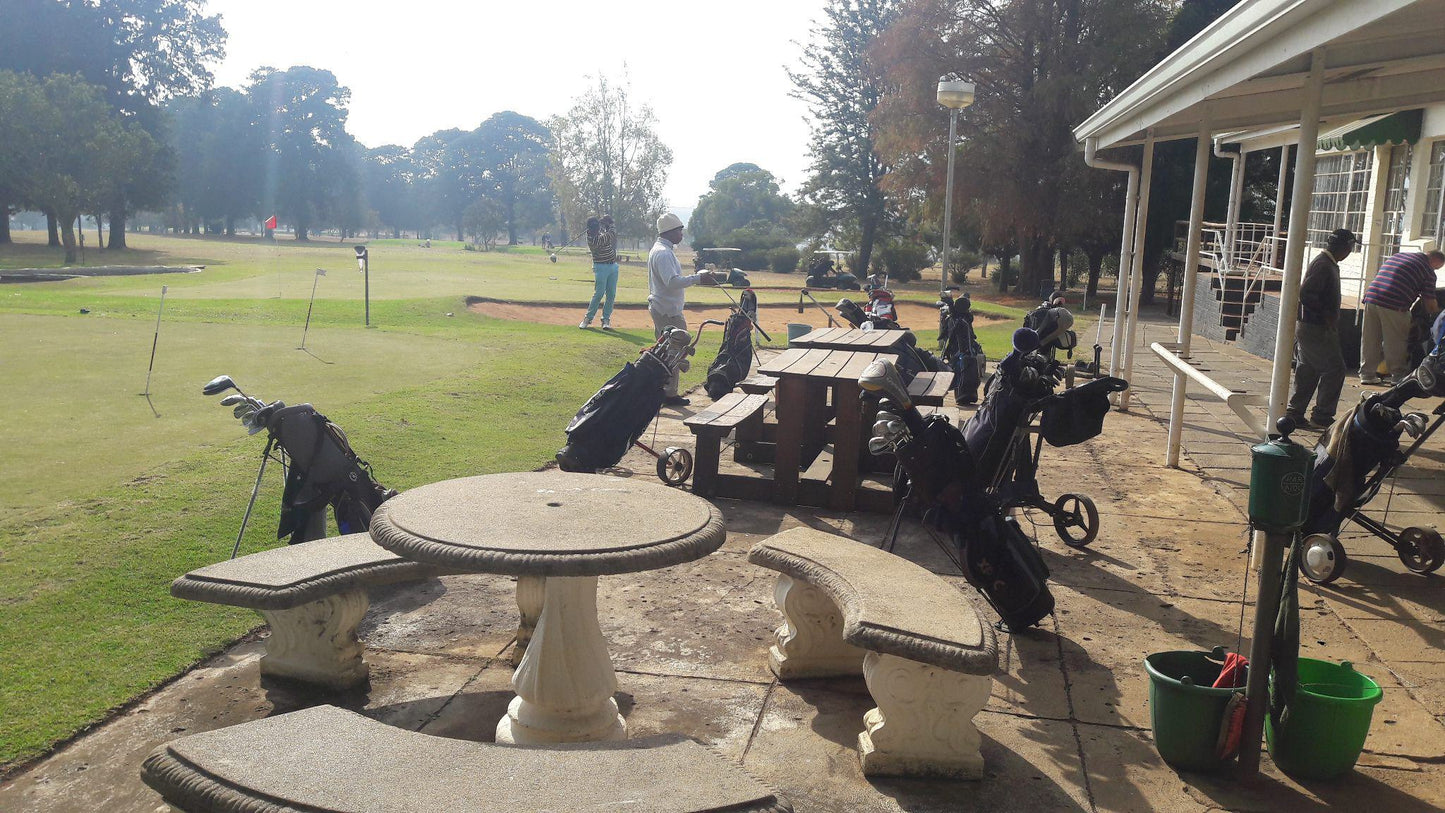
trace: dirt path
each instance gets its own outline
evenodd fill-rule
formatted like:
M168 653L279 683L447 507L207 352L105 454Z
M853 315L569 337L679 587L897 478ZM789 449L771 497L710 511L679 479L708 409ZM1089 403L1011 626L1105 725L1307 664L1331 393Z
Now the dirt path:
M570 305L546 305L485 300L475 300L468 306L468 310L488 317L555 325L576 325L585 313L585 307ZM813 327L827 327L828 322L824 312L809 303L801 315L792 304L760 304L759 323L771 336L786 338L786 325L790 323L807 324ZM936 330L938 317L936 308L917 303L897 302L900 323L921 330ZM624 329L645 329L653 326L645 304L618 303L613 315L613 326ZM729 314L728 308L712 305L688 305L685 311L689 325L695 325L706 319L726 320ZM1003 319L979 314L977 318L980 323ZM827 307L832 303L819 299ZM593 325L601 325L599 316Z

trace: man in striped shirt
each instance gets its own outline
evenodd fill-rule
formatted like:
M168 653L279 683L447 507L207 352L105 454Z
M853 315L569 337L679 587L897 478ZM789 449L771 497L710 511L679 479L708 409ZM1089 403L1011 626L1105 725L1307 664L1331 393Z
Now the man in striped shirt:
M1437 250L1428 252L1398 252L1384 262L1366 291L1363 299L1364 311L1362 325L1360 378L1362 384L1370 385L1387 383L1380 378L1378 368L1383 358L1387 365L1390 377L1398 384L1408 373L1409 355L1407 342L1411 307L1418 298L1432 317L1440 310L1436 295L1436 271L1445 265L1445 253Z
M587 222L587 239L593 261L594 281L594 292L584 318L577 326L582 329L588 329L598 309L602 305L602 330L611 331L610 319L615 305L619 269L614 222L610 214L600 218L590 217Z

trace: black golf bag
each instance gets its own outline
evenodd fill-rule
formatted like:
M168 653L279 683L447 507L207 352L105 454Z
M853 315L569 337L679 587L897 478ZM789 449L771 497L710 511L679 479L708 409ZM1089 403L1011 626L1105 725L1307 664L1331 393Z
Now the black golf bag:
M716 400L731 392L749 373L753 357L752 344L752 323L748 314L736 309L727 320L724 326L722 344L717 356L710 366L704 387L709 398Z
M663 402L665 385L671 373L668 365L649 349L643 352L635 362L628 362L586 402L566 428L567 444L555 455L559 466L563 471L592 472L615 465L658 414Z
M986 370L986 358L973 330L973 316L970 297L966 294L957 298L942 297L939 302L940 319L939 336L944 361L955 374L953 390L956 403L960 405L977 403L978 391Z
M1000 502L989 493L963 434L943 417L934 415L925 420L913 406L905 408L894 398L886 395L879 403L880 424L889 425L889 414L898 415L907 429L889 437L879 433L907 476L905 501L923 509L923 523L931 532L945 536L957 552L956 560L969 583L980 591L1012 632L1023 632L1054 611L1054 599L1047 585L1048 569L1035 547L1012 517L1006 517ZM891 366L885 359L874 365Z
M397 492L376 482L369 465L355 454L342 430L307 403L295 406L271 405L258 412L256 422L265 426L269 434L268 453L272 447L279 446L289 459L277 538L290 536L289 543L294 544L316 538L315 523L324 523L324 513L328 505L332 508L340 534L366 532L375 509Z
M1063 300L1052 298L1025 316L1023 326L1034 330L1041 337L1038 352L1052 359L1056 350L1064 350L1071 358L1073 349L1077 345L1077 335L1072 329L1074 318L1071 312L1060 304L1053 304Z

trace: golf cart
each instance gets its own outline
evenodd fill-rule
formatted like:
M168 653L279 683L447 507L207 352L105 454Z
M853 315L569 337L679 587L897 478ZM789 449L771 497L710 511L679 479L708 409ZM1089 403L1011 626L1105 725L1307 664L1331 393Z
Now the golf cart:
M849 253L842 251L817 251L808 264L805 287L817 289L852 290L861 290L861 286L854 274L839 270Z
M698 271L711 266L712 270L726 273L726 281L711 283L719 285L724 284L744 288L749 287L750 283L745 273L736 267L736 263L742 253L742 249L730 247L716 247L698 249Z

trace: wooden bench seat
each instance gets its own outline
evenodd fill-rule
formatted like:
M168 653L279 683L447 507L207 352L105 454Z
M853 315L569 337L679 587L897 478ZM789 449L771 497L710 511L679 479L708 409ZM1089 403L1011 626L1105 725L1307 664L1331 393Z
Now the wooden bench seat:
M316 707L185 737L157 748L142 764L142 780L175 808L187 813L218 812L346 811L383 813L492 810L519 813L549 811L792 811L789 802L752 778L733 763L680 734L623 741L523 747L446 738L397 728L333 706Z
M695 437L693 492L704 497L719 496L718 488L721 481L718 471L722 440L735 430L740 441L755 441L764 439L763 420L769 397L762 394L729 393L701 411L685 419L684 423ZM752 496L727 493L720 496Z
M739 383L739 387L745 394L766 394L772 391L777 384L778 378L760 373L755 373Z
M367 534L351 534L267 550L194 570L172 582L171 594L179 598L258 610L272 628L260 666L263 675L304 681L335 689L346 689L366 682L369 672L356 631L369 606L368 586L428 578L446 571L407 560L376 545Z
M907 387L908 394L915 404L930 406L942 406L944 398L949 392L953 384L954 373L946 371L940 372L924 372L917 374Z
M860 759L865 775L939 775L981 779L980 736L971 720L987 704L998 659L994 629L982 621L971 600L955 586L910 561L872 546L809 528L795 528L765 539L750 550L749 562L780 572L774 596L785 618L770 652L770 667L781 680L862 674L877 706L864 716L865 729L858 737Z

